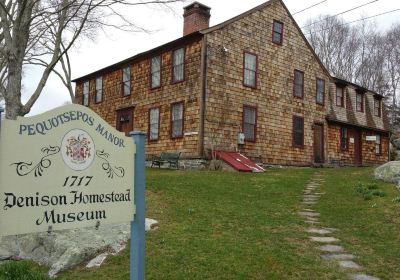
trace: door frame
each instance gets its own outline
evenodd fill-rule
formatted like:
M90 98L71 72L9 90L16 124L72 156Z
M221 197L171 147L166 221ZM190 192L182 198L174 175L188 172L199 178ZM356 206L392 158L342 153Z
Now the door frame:
M362 166L363 162L362 143L362 130L360 130L355 128L353 129L354 145L354 164L358 166ZM356 149L356 147L358 143L358 147Z
M116 110L116 128L119 132L120 130L120 126L121 124L120 119L121 115L126 114L127 111L130 111L131 113L131 124L130 131L133 131L134 123L134 106L130 106L132 107L127 107L119 109Z
M314 122L313 127L313 162L316 163L315 160L315 127L317 126L321 127L321 162L320 162L321 164L325 163L325 135L324 130L325 126L324 123L318 122Z

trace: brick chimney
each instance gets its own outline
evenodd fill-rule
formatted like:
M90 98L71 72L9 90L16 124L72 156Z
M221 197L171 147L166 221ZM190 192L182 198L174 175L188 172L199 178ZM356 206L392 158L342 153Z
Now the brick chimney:
M183 18L184 16L183 36L187 35L194 32L204 29L209 27L210 12L211 8L204 5L198 2L193 2L193 3L185 7L184 6L184 11Z

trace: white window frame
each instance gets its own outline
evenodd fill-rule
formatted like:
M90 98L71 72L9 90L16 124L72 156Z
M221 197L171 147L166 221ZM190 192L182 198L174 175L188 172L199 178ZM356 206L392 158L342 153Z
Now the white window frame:
M101 75L100 77L96 78L95 83L95 103L99 103L102 102L103 98L103 79Z
M181 48L173 51L172 67L172 71L173 79L172 78L173 83L184 81L185 77L185 69L184 65L185 55L185 48ZM178 60L180 54L181 54L180 58L182 59ZM177 76L180 75L182 76Z
M258 58L256 54L244 51L244 57L243 68L244 66L243 73L243 82L244 86L254 88L258 87L257 86L257 78L258 62ZM254 57L254 64L252 64L249 60Z
M243 108L243 132L245 136L245 140L255 142L256 138L257 115L257 108L253 106L244 105ZM253 122L249 121L249 119L253 119L254 121ZM250 135L251 130L252 131L252 135ZM249 114L253 114L250 117Z
M171 105L171 128L170 135L172 139L176 138L180 138L183 137L184 125L184 103L182 102L177 102L172 104ZM174 113L174 109L178 107L180 107L179 119L178 117L177 119ZM180 129L179 133L175 133L177 124L178 125L180 125Z
M160 107L149 108L149 140L151 141L155 141L159 139L159 133L160 115ZM153 118L153 112L156 112L156 118Z
M129 66L122 69L122 94L123 96L127 96L131 95L131 71Z
M161 55L159 55L151 58L151 65L150 69L151 73L151 77L150 86L152 89L157 88L161 86ZM156 79L158 76L158 80ZM155 63L159 62L158 63L158 64Z
M82 102L83 106L89 106L89 81L87 81L83 83L83 98Z

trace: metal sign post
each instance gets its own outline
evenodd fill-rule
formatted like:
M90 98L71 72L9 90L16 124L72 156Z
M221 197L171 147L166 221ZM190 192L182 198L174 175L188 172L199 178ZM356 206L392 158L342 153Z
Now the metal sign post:
M131 222L130 268L130 280L144 280L145 272L145 133L136 131L130 133L136 146L136 152L134 158L134 204L136 207L136 211L133 222Z

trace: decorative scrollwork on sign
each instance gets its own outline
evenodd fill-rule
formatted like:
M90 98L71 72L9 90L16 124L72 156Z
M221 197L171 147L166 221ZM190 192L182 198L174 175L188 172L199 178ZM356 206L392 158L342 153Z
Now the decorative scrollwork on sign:
M12 165L16 165L16 173L20 176L25 176L33 172L33 173L35 177L39 177L43 175L45 169L49 168L50 167L52 163L50 159L47 158L60 152L60 147L56 146L50 146L48 147L44 147L40 150L44 155L37 164L32 167L33 163L33 162L28 163L26 162L18 162L10 164Z
M113 168L108 160L109 156L110 155L103 150L97 150L96 153L96 155L104 161L102 164L102 169L106 171L108 177L112 179L113 177L114 179L114 175L120 178L124 177L125 173L124 168L115 166Z

